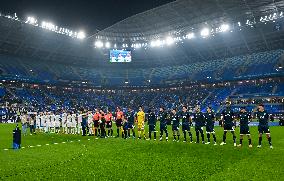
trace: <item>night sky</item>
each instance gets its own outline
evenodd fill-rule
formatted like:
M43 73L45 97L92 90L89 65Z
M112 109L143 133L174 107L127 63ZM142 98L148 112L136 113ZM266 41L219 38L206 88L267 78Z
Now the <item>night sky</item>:
M20 18L24 18L28 16L33 16L41 20L49 21L57 25L69 28L75 30L82 29L89 34L95 33L98 30L102 30L126 18L136 14L156 7L174 1L172 0L83 0L79 1L73 0L25 0L1 0L0 7L0 11L3 13L17 13Z

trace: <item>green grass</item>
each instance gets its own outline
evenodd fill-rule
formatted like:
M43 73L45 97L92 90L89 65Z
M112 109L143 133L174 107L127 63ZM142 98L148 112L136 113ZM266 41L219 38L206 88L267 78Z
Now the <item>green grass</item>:
M172 142L172 138L170 135L170 141L166 142L137 140L130 139L126 140L114 138L94 140L94 137L86 137L70 135L41 134L23 137L22 146L26 149L5 151L4 148L11 148L12 136L12 130L16 125L8 125L0 124L0 180L186 180L283 180L284 176L284 127L271 127L272 139L274 149L270 151L266 138L263 139L263 146L260 150L256 148L257 142L257 127L251 128L254 148L249 149L247 139L244 140L244 145L241 149L233 147L232 136L228 133L228 144L224 146L219 146L183 143ZM216 128L218 143L221 143L222 133L221 128ZM35 146L39 144L43 146L30 148L29 145ZM62 144L63 140L67 144ZM60 143L55 145L51 143ZM48 147L44 144L50 144Z

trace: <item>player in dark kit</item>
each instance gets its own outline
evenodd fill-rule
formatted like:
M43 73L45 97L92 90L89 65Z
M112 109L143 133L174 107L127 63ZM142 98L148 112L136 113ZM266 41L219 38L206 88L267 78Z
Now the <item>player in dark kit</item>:
M207 112L204 114L206 126L206 131L208 142L205 144L210 144L210 135L212 134L214 142L214 145L217 145L216 141L216 137L214 127L215 119L215 115L212 111L211 107L208 106L207 108Z
M123 131L122 129L122 138L127 139L128 135L127 131L128 133L128 121L126 116L124 120L123 119L122 127Z
M155 129L156 125L156 117L155 113L153 109L150 109L148 114L148 118L149 132L149 138L146 140L151 140L152 132L154 132L154 140L156 140L156 127Z
M260 148L261 148L262 142L262 134L265 133L269 143L271 149L273 149L273 147L272 145L270 132L268 124L269 120L269 114L264 109L264 104L263 106L262 104L258 106L258 111L256 115L257 119L258 117L259 123L258 129L259 135L259 143L257 147Z
M251 115L246 111L245 107L241 107L240 114L239 112L238 117L240 121L240 144L237 146L240 147L242 146L243 136L246 135L248 136L249 144L250 149L252 147L252 143L249 127L249 123L251 119Z
M164 131L166 135L166 141L168 141L168 137L167 122L167 112L164 111L164 107L163 109L161 106L158 118L160 122L160 141L162 141L163 133Z
M121 108L117 107L116 118L117 133L117 137L119 137L120 130L122 126L124 117L123 112L119 109Z
M188 111L186 106L183 106L182 111L180 115L182 119L182 129L184 136L184 142L186 142L187 141L186 136L187 132L188 133L190 138L190 142L191 144L193 140L192 139L192 134L190 130L190 126L191 122L190 115Z
M96 137L100 135L99 122L101 116L99 110L97 109L95 109L95 114L93 116L94 130L95 135Z
M112 121L112 114L108 109L106 116L105 114L106 125L107 133L107 137L113 136Z
M105 114L103 110L100 110L100 118L99 122L100 130L100 136L101 138L105 138L106 136L105 125L106 121L105 118Z
M180 135L179 132L179 126L180 122L179 121L179 117L177 113L176 109L175 107L172 111L171 118L172 124L172 128L174 140L172 141L176 141L179 142ZM179 139L176 139L176 135L178 138Z
M230 107L230 103L228 101L226 104L226 108L222 113L222 124L224 128L223 141L220 145L225 145L226 143L226 135L229 130L231 132L233 136L234 146L238 146L236 144L236 139L234 127L235 126L234 119L234 114Z
M128 130L128 137L130 137L130 132L132 129L132 135L134 139L135 137L135 129L134 131L135 125L134 126L135 120L135 115L134 111L130 108L128 108L128 111L126 115L128 126L127 124Z
M205 118L202 112L200 112L200 107L198 106L196 106L195 111L195 113L194 113L192 118L195 123L196 138L196 140L197 138L196 143L199 143L199 133L200 133L202 138L202 142L203 144L205 143L204 140L204 136L203 127L205 124L204 125Z

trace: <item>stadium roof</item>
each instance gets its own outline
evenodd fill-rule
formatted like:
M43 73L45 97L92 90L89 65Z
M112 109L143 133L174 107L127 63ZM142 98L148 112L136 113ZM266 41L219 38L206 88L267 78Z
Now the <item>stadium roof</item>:
M98 33L99 36L105 36L109 38L128 38L135 40L146 38L154 38L162 34L168 34L187 33L191 31L192 29L201 28L206 25L213 26L217 24L241 21L248 19L259 19L261 16L280 11L284 9L284 1L276 0L201 0L178 0L171 3L166 4L148 11L135 15L113 25Z
M0 53L29 57L40 60L61 62L71 64L103 66L119 66L121 69L126 68L163 66L187 64L195 62L230 57L236 55L269 50L275 49L284 48L284 32L283 17L279 21L260 24L245 28L241 31L237 31L221 34L217 36L204 39L196 39L169 47L144 49L138 50L133 53L133 62L121 65L109 65L109 49L95 49L94 46L95 37L101 36L113 42L118 42L122 41L133 42L143 39L150 40L166 34L178 35L185 33L193 29L199 32L202 27L207 26L213 27L218 26L224 22L228 23L245 22L247 19L259 21L259 17L284 10L284 1L272 0L201 0L179 0L128 18L102 31L90 38L82 41L73 39L26 24L0 17ZM281 28L275 28L276 24Z

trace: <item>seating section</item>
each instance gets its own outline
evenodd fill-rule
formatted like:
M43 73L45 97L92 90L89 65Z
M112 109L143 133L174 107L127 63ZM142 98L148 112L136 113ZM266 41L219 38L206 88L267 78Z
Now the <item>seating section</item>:
M0 58L1 62L0 67L2 73L1 77L6 79L15 80L25 80L29 82L39 82L43 83L47 82L52 83L57 83L63 80L74 81L81 81L88 82L94 85L106 84L112 86L121 86L125 84L125 80L128 80L129 85L138 86L149 84L162 84L166 81L176 80L203 81L211 82L223 80L229 81L233 80L265 77L270 76L279 76L284 75L284 71L281 69L276 69L280 59L284 52L283 50L274 50L272 51L264 52L248 55L194 63L185 65L166 67L156 67L150 69L132 68L117 68L111 66L102 68L90 67L82 67L65 64L61 64L53 62L40 61L27 59L21 59L14 57L1 55Z

